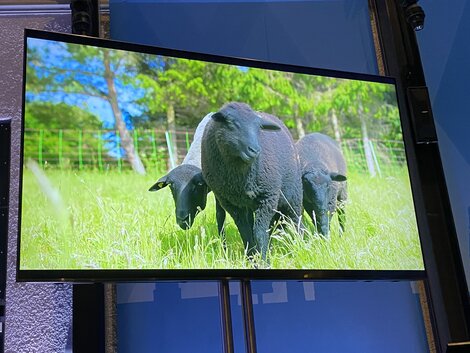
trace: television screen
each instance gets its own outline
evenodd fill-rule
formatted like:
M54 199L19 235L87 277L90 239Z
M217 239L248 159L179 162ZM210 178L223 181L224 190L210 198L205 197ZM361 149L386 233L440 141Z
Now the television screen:
M331 276L366 278L380 276L422 275L424 268L394 81L388 78L200 54L70 35L27 30L25 38L23 131L18 280L37 280L181 278L323 278Z

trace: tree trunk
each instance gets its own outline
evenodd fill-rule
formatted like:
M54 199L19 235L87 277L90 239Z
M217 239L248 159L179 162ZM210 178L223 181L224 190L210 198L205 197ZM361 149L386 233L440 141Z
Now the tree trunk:
M178 163L178 155L177 140L176 131L175 114L174 105L171 103L169 103L167 109L167 123L168 131L170 132L171 140L170 139L171 145L173 161L169 164L173 167Z
M364 115L364 111L362 107L362 103L359 103L359 108L358 112L360 120L361 126L362 142L363 140L364 150L365 156L368 170L371 176L374 177L376 176L376 171L370 144L366 122L366 118Z
M333 127L335 139L340 145L342 141L342 139L339 121L337 116L335 108L332 108L331 111L331 120ZM331 97L333 93L332 94L332 89L330 86L328 89L328 97Z
M340 145L342 141L342 138L339 124L338 117L337 117L335 109L332 109L331 118L331 119L333 126L334 131L335 139Z
M127 159L131 165L134 171L140 174L145 174L145 168L138 154L135 152L134 143L129 131L127 128L122 116L122 113L119 107L118 102L114 79L114 74L111 70L109 55L108 51L104 49L104 57L105 75L108 91L107 99L111 106L115 121L116 129L119 131L121 144L125 151Z

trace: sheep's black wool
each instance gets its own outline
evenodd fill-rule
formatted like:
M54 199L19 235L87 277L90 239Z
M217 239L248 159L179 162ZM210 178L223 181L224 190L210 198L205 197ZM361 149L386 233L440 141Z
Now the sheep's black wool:
M231 215L237 225L249 257L259 252L266 261L269 241L269 227L280 217L279 212L300 224L300 218L302 211L302 188L300 164L291 135L281 121L272 115L253 111L247 104L233 102L225 105L217 112L212 115L212 120L207 124L202 141L201 152L202 171L204 179L215 195L218 204ZM217 217L218 222L223 221L222 217Z
M296 145L301 163L303 187L303 206L317 226L318 231L328 238L329 234L329 226L333 213L337 210L340 227L340 231L343 232L345 225L345 217L344 206L347 199L346 164L340 148L334 139L320 133L312 133L299 140Z

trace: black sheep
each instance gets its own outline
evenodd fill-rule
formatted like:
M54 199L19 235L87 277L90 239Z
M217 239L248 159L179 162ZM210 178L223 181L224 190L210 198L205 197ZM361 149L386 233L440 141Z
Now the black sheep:
M148 191L157 191L169 185L170 187L175 204L175 212L177 224L183 229L189 229L192 225L197 214L206 207L207 197L209 190L203 178L201 169L191 164L181 164L159 179Z
M344 205L347 198L346 165L343 155L336 141L329 137L320 133L312 133L299 140L296 145L301 163L303 188L303 206L317 226L318 231L326 237L329 237L329 226L333 213L337 210L341 233L344 231L345 221Z
M212 120L207 124L202 141L201 161L203 178L214 193L220 210L220 205L232 216L238 228L248 255L252 257L258 251L261 255L262 259L266 260L269 241L269 227L280 217L279 212L300 224L300 218L302 211L302 187L300 165L292 138L287 129L279 119L268 114L255 112L245 103L228 103L212 116ZM218 223L224 219L217 217Z
M182 164L173 169L167 174L160 178L148 191L157 191L169 185L171 190L175 205L175 212L177 224L183 229L189 229L192 225L197 214L206 207L207 197L209 190L202 176L201 165L201 142L203 133L206 125L211 119L212 113L208 113L201 121L197 127L194 135L194 139ZM223 230L219 228L219 233Z

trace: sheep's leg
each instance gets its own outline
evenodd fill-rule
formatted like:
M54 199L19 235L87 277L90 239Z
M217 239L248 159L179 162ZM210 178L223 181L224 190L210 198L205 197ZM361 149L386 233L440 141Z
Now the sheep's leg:
M347 197L347 186L343 185L339 192L337 202L337 209L339 225L340 235L344 233L346 221L345 209L345 205Z
M226 210L232 217L238 229L244 245L245 250L247 254L251 259L256 253L256 243L253 236L253 228L254 220L252 211L246 208L239 208L229 205L224 204Z
M303 207L302 206L302 196L300 193L300 198L295 199L288 203L288 207L284 209L284 214L295 223L296 229L299 234L303 234L305 232L306 228L302 220Z
M262 259L265 261L267 260L267 253L269 245L269 227L275 213L275 208L278 203L278 199L272 198L271 199L263 200L260 204L258 208L255 212L255 216L253 232L256 241L257 249L261 254Z
M226 249L226 241L224 224L226 216L226 212L225 211L220 204L220 203L216 197L216 216L218 231L218 233L221 238L223 242L224 249Z
M256 254L256 244L255 240L253 236L253 224L254 222L253 217L253 213L247 209L243 209L245 210L240 211L235 219L238 228L244 244L248 257L251 258Z
M281 217L280 213L275 213L270 223L269 230L270 228L270 233L272 233L275 227L277 222L279 221Z

